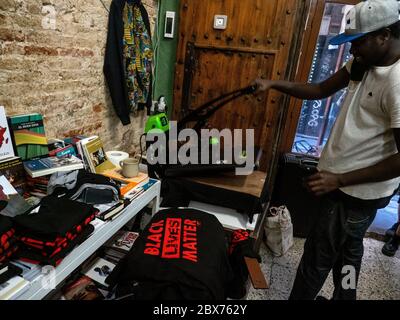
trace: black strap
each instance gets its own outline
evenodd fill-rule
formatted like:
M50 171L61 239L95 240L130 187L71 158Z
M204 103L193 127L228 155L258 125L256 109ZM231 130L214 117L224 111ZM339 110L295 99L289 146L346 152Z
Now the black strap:
M364 75L367 70L367 68L359 63L355 60L354 60L351 67L350 76L350 80L355 81L360 81L362 80Z

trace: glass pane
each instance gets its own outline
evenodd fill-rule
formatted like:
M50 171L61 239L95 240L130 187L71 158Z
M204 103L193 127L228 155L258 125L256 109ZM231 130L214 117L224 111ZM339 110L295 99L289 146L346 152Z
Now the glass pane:
M327 99L317 100L307 100L303 101L301 112L292 151L319 156L325 143L348 90L343 89ZM348 43L340 46L335 46L329 45L329 40L336 35L343 32L345 24L345 16L347 11L354 6L334 3L327 3L325 6L324 14L309 76L308 82L313 83L318 83L328 78L341 68L349 60L350 56L349 51L352 44Z

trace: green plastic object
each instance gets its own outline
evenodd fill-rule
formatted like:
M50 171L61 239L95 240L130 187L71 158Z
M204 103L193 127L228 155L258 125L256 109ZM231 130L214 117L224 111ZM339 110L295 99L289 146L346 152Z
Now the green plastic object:
M146 123L145 128L145 133L147 134L150 130L157 129L162 131L163 132L167 132L169 129L169 122L166 114L164 113L158 113L160 114L153 115L149 117Z
M210 144L213 145L218 145L219 143L219 139L215 137L211 137L210 140Z

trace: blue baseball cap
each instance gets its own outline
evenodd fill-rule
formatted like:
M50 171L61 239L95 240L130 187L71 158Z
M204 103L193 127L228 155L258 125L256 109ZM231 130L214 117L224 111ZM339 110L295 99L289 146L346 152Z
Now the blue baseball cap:
M371 0L365 1L359 3L349 10L345 18L345 32L334 37L328 42L332 45L338 45L352 41L363 36L368 33L387 27L399 21L400 7L400 3L396 0Z

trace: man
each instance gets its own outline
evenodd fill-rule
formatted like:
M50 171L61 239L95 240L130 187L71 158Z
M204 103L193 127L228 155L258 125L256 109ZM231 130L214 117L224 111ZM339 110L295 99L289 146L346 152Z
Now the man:
M320 99L325 98L348 86L348 94L321 155L318 166L318 172L307 179L307 187L317 196L322 196L319 217L306 241L302 258L298 268L290 299L314 299L322 287L331 269L335 286L333 299L356 299L356 289L363 253L363 237L374 218L378 209L386 206L395 192L400 181L400 97L400 38L399 5L396 0L372 0L357 4L347 15L345 32L332 39L330 44L337 45L351 41L351 52L354 58L330 78L318 84L305 84L257 79L256 83L261 91L272 88L302 99Z

